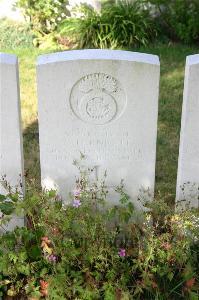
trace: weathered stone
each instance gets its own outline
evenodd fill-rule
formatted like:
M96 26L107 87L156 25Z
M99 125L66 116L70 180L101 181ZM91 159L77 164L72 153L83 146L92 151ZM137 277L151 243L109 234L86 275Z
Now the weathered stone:
M148 190L152 198L154 187L156 151L157 118L158 112L159 72L159 60L157 56L132 52L112 50L78 50L39 56L37 70L38 82L39 114L41 176L43 186L49 189L54 188L58 189L63 199L67 200L67 194L74 186L76 169L72 164L74 159L78 158L81 151L87 158L88 164L96 167L96 178L101 178L107 168L107 183L111 191L123 178L127 192L135 201L142 190ZM114 196L112 192L112 202Z
M192 55L187 57L186 64L185 74L184 89L183 102L182 115L181 126L180 145L179 154L178 169L177 182L176 201L187 200L181 203L183 207L190 202L191 207L198 207L199 201L199 133L199 55Z
M7 193L2 182L2 177L5 177L5 179L12 189L14 191L18 190L21 194L22 190L23 180L23 153L22 146L21 123L20 113L19 90L18 68L18 64L16 56L8 54L0 53L0 122L0 175L1 179L0 184L0 194L4 194ZM9 228L11 228L16 225L23 225L23 219L14 217L10 223Z

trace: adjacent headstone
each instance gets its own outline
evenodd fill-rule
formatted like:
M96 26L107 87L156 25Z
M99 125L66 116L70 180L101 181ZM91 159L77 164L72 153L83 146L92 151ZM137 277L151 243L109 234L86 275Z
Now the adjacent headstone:
M81 151L87 158L88 164L95 166L97 178L101 178L107 169L107 183L111 190L124 179L126 190L135 201L142 190L148 190L152 198L154 189L156 150L157 118L158 112L159 76L159 60L157 56L133 52L114 50L77 50L40 56L38 60L37 71L39 110L40 158L41 168L42 186L49 189L57 188L63 199L67 200L68 193L74 186L76 169L73 165L73 160L79 158Z
M20 113L19 90L18 67L18 62L16 56L8 54L0 53L0 194L6 194L7 192L5 189L2 179L3 176L14 192L17 188L22 193L23 177L23 162L22 147L21 124ZM12 221L10 222L9 229L14 227L16 225L23 225L23 218L13 217Z
M183 207L190 202L191 207L199 207L199 55L192 55L187 57L186 63L185 74L184 89L183 102L182 115L181 126L180 145L178 167L177 184L176 197L176 201L187 200L181 203Z

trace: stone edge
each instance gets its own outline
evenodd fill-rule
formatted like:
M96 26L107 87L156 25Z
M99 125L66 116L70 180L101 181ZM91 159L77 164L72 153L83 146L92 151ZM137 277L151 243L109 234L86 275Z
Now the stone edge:
M117 50L109 50L93 49L90 49L86 50L77 50L58 52L44 55L40 55L37 60L37 65L41 65L45 64L77 60L115 60L128 61L144 63L156 65L160 65L159 58L157 55L148 54L136 52Z
M17 56L13 54L9 54L0 52L0 64L5 64L16 65L18 61Z
M186 65L189 65L187 66L192 65L199 64L199 54L194 54L196 55L191 55L187 56L186 61Z

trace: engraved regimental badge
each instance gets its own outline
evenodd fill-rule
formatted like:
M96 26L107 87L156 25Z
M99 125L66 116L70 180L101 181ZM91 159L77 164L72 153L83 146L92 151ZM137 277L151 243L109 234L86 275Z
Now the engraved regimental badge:
M109 75L101 73L93 73L95 74L90 74L82 78L73 86L70 97L70 102L71 108L75 115L83 121L94 124L101 125L105 124L119 117L122 113L126 105L126 99L124 91L121 86L118 80Z

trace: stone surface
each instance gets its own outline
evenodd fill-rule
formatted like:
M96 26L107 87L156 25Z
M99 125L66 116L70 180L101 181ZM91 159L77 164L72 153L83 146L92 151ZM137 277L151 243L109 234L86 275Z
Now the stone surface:
M187 57L186 64L185 73L184 90L183 101L182 116L181 125L180 146L179 153L178 170L177 181L176 200L186 200L183 205L190 202L191 206L195 207L199 207L199 138L199 55L192 55Z
M156 147L159 81L159 60L157 56L116 50L77 50L41 56L38 59L37 71L38 89L39 113L40 149L41 173L43 186L49 189L57 188L63 199L68 200L68 194L74 187L75 177L78 173L73 164L73 160L79 158L81 151L86 157L86 163L90 166L95 167L95 175L99 180L107 169L107 182L111 195L111 201L115 200L114 188L124 178L125 188L130 195L135 201L140 193L140 189L149 189L152 195L154 190Z
M18 190L22 191L21 185L23 177L23 153L22 148L21 125L20 111L19 92L18 65L16 56L8 54L0 53L0 175L1 179L0 184L0 193L5 195L6 191L2 183L2 176L6 175L6 180L14 191L18 187ZM9 228L10 228L17 224L18 225L23 224L23 220L15 217L10 224Z

